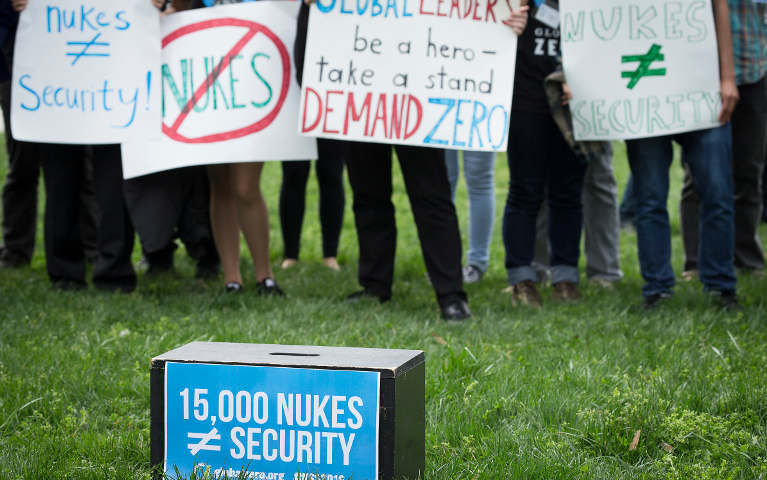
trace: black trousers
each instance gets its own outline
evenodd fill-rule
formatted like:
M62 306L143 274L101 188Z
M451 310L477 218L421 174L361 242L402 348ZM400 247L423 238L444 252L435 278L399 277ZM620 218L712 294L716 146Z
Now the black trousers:
M531 266L535 255L537 220L542 203L546 198L549 209L549 223L550 265L577 268L580 254L580 241L582 229L582 188L587 165L577 158L564 139L550 114L544 114L514 111L514 120L511 124L508 151L508 160L510 175L510 185L504 214L503 235L506 252L506 265L511 284L530 279L518 269ZM568 277L567 281L577 281L577 273L573 279ZM532 275L534 271L527 269L527 276Z
M337 256L340 235L343 223L345 203L345 193L343 181L343 171L349 148L348 142L318 138L318 157L315 167L319 188L319 213L322 235L322 249L324 258ZM284 246L284 258L299 259L301 233L305 210L306 190L311 165L309 161L282 162L282 181L279 208Z
M426 267L440 305L457 297L466 299L462 284L461 263L462 247L455 208L452 201L443 154L442 150L399 145L395 147L414 217ZM351 156L346 164L353 193L355 220L359 244L359 261L358 278L361 285L382 298L391 297L397 234L394 207L391 201L392 189L392 146L382 144L351 142Z
M133 290L136 285L136 275L131 262L131 255L134 243L134 231L125 203L123 187L121 154L119 145L108 145L88 147L75 145L40 145L46 191L45 232L46 267L52 281L65 280L81 283L85 281L85 257L80 225L82 214L80 203L80 194L85 177L85 164L86 150L91 147L95 194L98 209L97 228L97 247L98 255L93 268L93 281L95 286L106 289Z
M21 257L27 261L31 260L35 245L37 218L38 187L40 171L40 158L39 145L35 143L16 141L12 136L10 119L11 97L10 99L11 86L10 82L5 82L0 87L0 103L2 107L5 129L6 148L8 156L8 168L5 183L2 190L2 230L4 246L10 254Z
M177 236L183 241L190 256L197 261L210 261L217 264L217 256L210 223L210 190L205 166L182 168L150 174L125 181L125 195L130 215L141 242L143 251L150 263L155 263L171 265L176 245L174 240Z
M735 266L748 270L765 268L764 251L758 234L758 230L762 216L762 208L764 189L762 179L765 174L765 163L767 159L767 76L756 83L739 86L740 100L731 119L733 142L733 172L735 200ZM699 197L688 168L685 166L685 177L680 206L681 222L685 255L685 270L697 269L698 260L699 216Z

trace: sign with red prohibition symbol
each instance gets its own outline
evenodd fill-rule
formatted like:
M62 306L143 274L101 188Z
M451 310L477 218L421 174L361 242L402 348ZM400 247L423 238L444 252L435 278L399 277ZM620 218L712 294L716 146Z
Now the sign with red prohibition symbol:
M223 56L220 62L208 75L204 82L196 89L186 105L172 124L163 123L163 133L173 139L185 143L210 143L224 141L248 135L262 130L270 125L283 107L290 85L291 65L290 56L284 44L277 35L264 25L251 21L234 18L221 18L200 22L182 27L163 38L163 49L176 40L190 34L204 30L225 27L242 27L248 30L227 54ZM178 132L180 128L191 112L202 98L209 95L221 76L233 68L232 61L240 57L242 52L248 44L254 40L259 34L266 36L278 50L283 73L277 102L263 117L251 124L234 130L217 133L213 133L195 138L189 138ZM260 52L254 54L251 60L254 72L258 75L255 65L256 59L264 54Z
M263 1L188 11L164 17L161 24L163 57L160 73L162 84L162 140L155 142L133 142L123 145L124 177L130 178L158 171L193 165L278 160L303 160L316 158L316 143L314 139L299 137L295 126L298 120L299 88L294 73L291 48L295 39L295 26L299 2Z

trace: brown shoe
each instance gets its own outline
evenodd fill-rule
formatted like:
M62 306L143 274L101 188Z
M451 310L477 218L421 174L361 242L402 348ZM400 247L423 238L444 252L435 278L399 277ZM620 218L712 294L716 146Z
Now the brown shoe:
M573 282L566 282L560 282L553 285L554 290L552 296L556 300L563 301L567 302L580 300L581 296L577 284Z
M538 291L534 282L527 280L508 287L502 292L512 294L512 301L514 305L521 304L533 308L542 308L542 299L540 294Z

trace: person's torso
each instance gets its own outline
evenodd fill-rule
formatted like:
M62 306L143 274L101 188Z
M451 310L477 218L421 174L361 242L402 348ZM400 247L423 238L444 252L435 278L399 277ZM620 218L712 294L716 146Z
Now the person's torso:
M526 29L518 38L517 56L513 102L513 110L517 110L533 112L548 112L549 110L543 84L546 77L557 69L560 54L560 29L548 26L535 18L536 9L532 8Z

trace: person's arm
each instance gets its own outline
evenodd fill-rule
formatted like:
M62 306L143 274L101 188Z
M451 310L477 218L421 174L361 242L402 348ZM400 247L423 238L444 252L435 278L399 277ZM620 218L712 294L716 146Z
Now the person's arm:
M734 57L732 37L730 23L729 11L727 0L712 0L718 46L721 88L722 108L718 119L721 124L728 123L739 100L739 96L735 76Z

